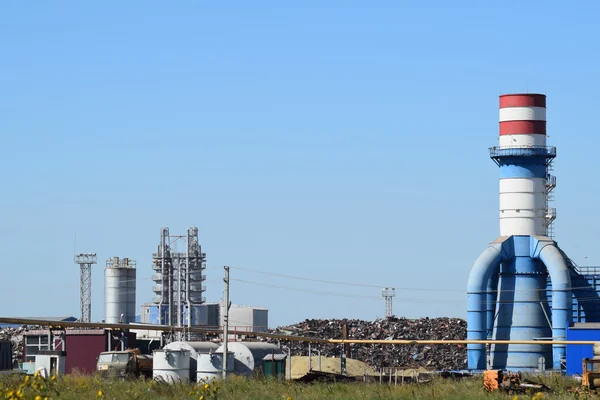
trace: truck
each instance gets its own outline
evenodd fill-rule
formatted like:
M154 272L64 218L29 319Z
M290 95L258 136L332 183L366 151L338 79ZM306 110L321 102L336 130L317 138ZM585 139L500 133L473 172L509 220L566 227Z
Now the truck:
M103 377L116 377L123 378L138 377L142 376L148 378L152 377L152 356L146 355L142 355L139 349L129 349L122 351L109 351L100 353L97 362L96 370L97 374Z

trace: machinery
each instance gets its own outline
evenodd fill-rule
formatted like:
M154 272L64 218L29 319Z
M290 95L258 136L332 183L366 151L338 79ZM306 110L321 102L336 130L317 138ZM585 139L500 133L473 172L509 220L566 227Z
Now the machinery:
M582 361L582 381L581 383L582 387L587 389L591 391L597 391L600 387L600 343L594 344L593 353L593 358L584 358Z
M98 358L96 372L103 377L118 377L122 378L129 377L141 377L139 376L151 377L153 361L151 356L141 354L138 348L134 350L117 351L101 352Z
M511 393L543 392L551 390L550 388L542 384L525 379L523 379L521 373L506 372L501 370L488 370L484 372L484 387L486 391L491 392L499 390L505 391Z

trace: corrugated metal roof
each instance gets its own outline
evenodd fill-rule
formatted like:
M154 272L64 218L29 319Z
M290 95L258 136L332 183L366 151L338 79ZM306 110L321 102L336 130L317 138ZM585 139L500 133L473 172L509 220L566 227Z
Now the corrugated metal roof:
M104 329L67 329L66 332L67 335L103 335L106 330ZM37 336L48 335L50 331L48 330L30 330L22 333L26 336ZM55 333L59 333L63 330L57 330L53 329L52 332Z
M263 361L273 361L271 360L279 361L284 360L288 357L287 356L286 354L267 354L263 359Z
M72 322L77 321L77 318L72 316L63 316L61 317L27 317L28 319L39 320L44 320L57 322L64 321Z
M588 322L584 323L574 323L572 328L570 329L600 329L600 323Z

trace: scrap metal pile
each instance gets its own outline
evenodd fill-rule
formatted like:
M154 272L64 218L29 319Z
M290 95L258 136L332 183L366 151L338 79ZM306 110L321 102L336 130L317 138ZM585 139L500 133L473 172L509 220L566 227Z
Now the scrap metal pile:
M431 340L466 340L466 322L458 318L423 318L414 320L403 318L391 318L372 321L354 320L307 320L291 326L280 327L270 331L274 333L328 339L342 339L343 325L347 323L347 339L353 339L392 340L396 339ZM383 367L421 368L441 370L453 370L465 368L467 359L466 345L378 345L350 344L350 357L360 360L376 368ZM316 355L316 350L320 350L322 356L333 357L340 357L344 349L343 345L329 344L312 344L314 355ZM308 355L308 343L282 341L281 344L290 348L292 355ZM279 342L275 339L269 339L268 342Z
M0 327L0 340L4 340L11 341L12 345L13 357L12 356L13 362L22 361L23 357L23 335L26 330L28 330L28 327L23 326L15 328L5 327Z

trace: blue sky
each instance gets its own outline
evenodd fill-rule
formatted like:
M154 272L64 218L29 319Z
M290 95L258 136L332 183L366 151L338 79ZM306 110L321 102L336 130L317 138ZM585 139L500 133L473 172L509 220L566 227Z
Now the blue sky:
M183 234L188 226L198 226L209 266L206 297L212 302L222 298L222 265L321 279L400 287L393 308L397 316L466 316L466 282L472 263L498 232L498 172L487 151L497 142L498 94L524 91L547 92L549 144L557 146L556 237L563 249L579 264L600 264L597 252L597 173L593 165L600 145L595 127L599 102L597 2L578 2L576 7L557 1L431 1L427 2L383 1L226 2L110 1L91 3L49 2L0 4L0 116L2 191L0 202L2 281L0 315L79 315L79 268L73 264L73 241L77 234L77 252L97 252L102 263L93 272L93 320L103 318L103 269L106 258L117 256L138 260L138 304L151 300L151 255L159 241L160 226L169 226L172 234ZM376 318L385 314L380 289L330 285L233 270L232 278L272 285L262 286L234 281L231 290L232 302L269 307L271 326L320 317ZM336 292L346 296L325 295L290 289Z

